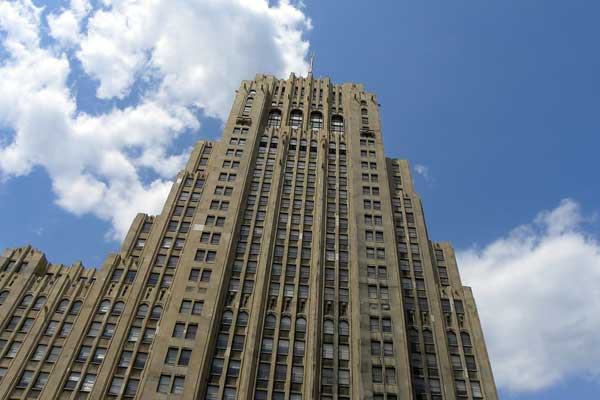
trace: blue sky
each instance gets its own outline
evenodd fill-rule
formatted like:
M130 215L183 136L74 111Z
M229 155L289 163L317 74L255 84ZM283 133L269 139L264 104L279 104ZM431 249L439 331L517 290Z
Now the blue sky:
M158 212L169 183L196 139L217 137L239 79L250 79L259 71L286 77L290 71L305 72L308 50L316 53L315 75L330 75L335 82L360 82L379 96L387 155L411 160L416 187L423 198L431 239L455 244L466 283L474 287L502 398L519 400L593 398L600 392L597 376L600 353L596 333L600 327L600 244L598 169L600 81L599 24L600 3L592 1L442 1L420 2L394 1L361 2L305 1L305 5L253 2L192 5L182 0L163 3L163 9L131 8L116 0L113 6L82 0L33 3L47 6L37 14L26 0L0 4L0 90L26 99L23 104L0 100L0 249L29 243L46 252L51 261L69 263L82 259L87 266L100 266L108 252L114 251L131 215L138 210ZM174 47L173 54L162 53L158 39L181 41L192 33L197 39ZM65 106L33 113L31 104L61 104ZM82 178L98 191L69 190L80 185ZM24 75L33 58L42 72ZM132 132L139 133L129 143L112 144ZM197 77L182 86L170 79ZM128 211L118 215L111 210L127 203ZM145 125L139 115L160 115ZM123 17L129 30L123 36L118 17ZM164 152L154 155L147 149L158 144ZM146 21L158 21L165 27L143 26ZM44 157L31 155L35 150L44 149ZM47 144L38 138L51 131ZM36 55L30 59L14 47ZM19 77L11 87L8 76ZM123 166L117 172L105 165ZM38 34L41 45L30 38Z

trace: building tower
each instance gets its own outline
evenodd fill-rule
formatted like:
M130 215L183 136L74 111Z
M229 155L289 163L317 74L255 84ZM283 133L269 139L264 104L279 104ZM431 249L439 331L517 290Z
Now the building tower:
M241 83L220 142L198 141L184 170L178 174L160 216L137 215L118 254L110 254L100 270L50 264L42 253L30 246L5 250L0 259L0 399L304 399L445 400L498 398L479 320L471 290L462 285L451 245L429 241L420 199L414 191L408 162L384 156L377 97L358 84L333 85L328 78L298 77L292 74L286 81L262 74Z

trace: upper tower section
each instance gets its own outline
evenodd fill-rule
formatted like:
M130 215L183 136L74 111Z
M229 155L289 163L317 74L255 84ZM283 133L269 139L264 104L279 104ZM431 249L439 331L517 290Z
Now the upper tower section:
M333 132L348 135L355 135L366 138L380 138L381 132L378 101L374 93L367 92L362 84L346 83L339 85L332 83L329 77L315 78L310 74L306 77L297 76L292 73L288 79L278 79L271 75L257 74L254 80L242 81L228 123L235 125L247 125L258 124L285 132L292 130Z

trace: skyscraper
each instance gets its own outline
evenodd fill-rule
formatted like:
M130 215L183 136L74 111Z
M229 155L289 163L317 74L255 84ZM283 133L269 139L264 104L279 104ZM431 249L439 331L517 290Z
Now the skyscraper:
M358 84L333 85L328 78L314 79L312 75L281 80L265 75L241 83L220 142L198 141L184 170L178 174L160 216L137 215L118 254L110 254L100 270L50 264L41 252L29 247L5 250L0 259L0 399L83 399L346 399L405 400L498 399L472 292L461 284L452 246L429 241L420 199L414 191L407 161L385 158L377 98Z

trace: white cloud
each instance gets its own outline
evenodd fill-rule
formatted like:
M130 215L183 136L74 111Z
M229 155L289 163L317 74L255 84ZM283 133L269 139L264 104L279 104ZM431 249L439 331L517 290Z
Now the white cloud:
M207 115L225 118L240 79L252 79L257 72L286 75L292 72L305 73L308 44L301 35L310 28L310 22L300 8L285 1L272 6L265 0L212 0L200 2L180 0L106 0L98 9L92 9L88 0L71 0L69 6L47 15L49 33L57 45L41 46L44 9L35 7L30 0L0 1L0 44L8 56L0 61L0 127L11 129L11 134L0 138L0 178L5 179L26 175L35 167L44 167L51 178L57 204L76 214L92 213L112 223L112 238L122 238L136 212L158 213L170 188L170 179L185 164L189 148L174 154L171 148L176 136L201 128L194 112L201 110ZM97 97L101 99L126 98L135 84L141 89L140 100L127 102L128 106L93 115L79 109L74 95L79 86L68 83L74 57L78 59L89 77L98 81ZM158 178L145 183L141 177L143 170L151 171Z
M276 7L270 6L263 0L216 0L204 1L170 0L166 1L152 0L137 1L113 0L111 10L95 12L88 21L88 31L81 43L81 49L77 54L87 73L99 80L98 97L125 97L129 92L133 83L141 76L152 78L158 75L162 78L157 95L163 102L171 104L192 104L205 110L208 115L225 118L231 101L231 95L241 79L252 78L255 72L268 72L284 74L294 71L303 73L307 70L304 59L309 44L301 39L301 33L310 27L310 22L300 10L284 1Z
M422 176L425 181L429 183L431 180L429 172L429 168L427 166L420 164L415 164L414 169L414 170L418 175Z
M555 210L541 212L531 224L522 226L480 249L475 248L457 253L463 282L473 288L491 357L496 380L499 386L512 391L531 391L549 387L574 376L598 377L600 370L600 347L597 342L600 326L600 242L584 230L587 220L582 216L579 205L574 200L564 199Z

